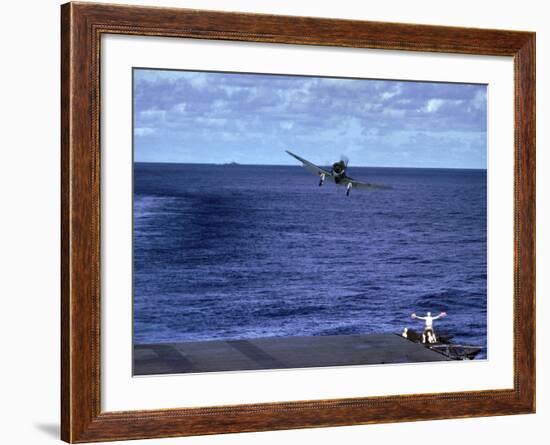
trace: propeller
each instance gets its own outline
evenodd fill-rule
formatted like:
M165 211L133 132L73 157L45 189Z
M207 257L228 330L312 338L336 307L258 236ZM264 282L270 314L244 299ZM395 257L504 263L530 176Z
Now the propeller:
M342 160L347 168L349 161L349 159L346 155L343 154L340 156L341 162Z

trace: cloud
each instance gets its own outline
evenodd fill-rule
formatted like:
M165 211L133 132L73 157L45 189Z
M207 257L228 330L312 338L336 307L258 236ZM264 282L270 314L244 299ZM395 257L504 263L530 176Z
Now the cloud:
M428 113L436 112L443 105L444 101L443 99L429 99L423 109L423 111L427 112Z
M147 127L138 127L134 129L134 131L135 135L140 137L142 136L146 136L151 135L155 133L155 129Z
M469 164L484 168L484 157L479 154L486 151L487 99L485 85L288 76L153 70L134 70L135 136L151 136L135 142L136 159L146 158L188 162L228 162L229 153L241 153L246 163L287 163L283 148L293 147L305 155L330 159L344 151L352 152L355 163L366 164L395 165L395 159L401 159L400 151L417 154L408 158L419 164L427 163L447 166ZM451 133L461 147L469 147L458 160L445 150L431 151L421 145L448 144ZM471 145L471 141L478 137L484 142ZM419 136L415 139L410 135L426 135L423 139Z
M187 104L184 102L180 103L178 103L173 106L173 110L178 113L185 113L185 112L187 108Z
M139 113L141 118L147 119L158 120L162 120L165 118L166 114L166 110L152 109L146 109L148 110L143 110Z

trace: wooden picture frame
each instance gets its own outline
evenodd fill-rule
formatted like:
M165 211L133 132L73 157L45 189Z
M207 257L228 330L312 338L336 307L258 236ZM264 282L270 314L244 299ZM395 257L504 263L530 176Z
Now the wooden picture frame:
M69 443L299 428L529 413L535 412L535 33L523 32L282 16L82 3L68 3L61 6L61 171L62 233L61 256L61 437ZM507 56L513 56L515 74L514 273L514 389L357 398L124 412L102 412L100 400L100 304L100 70L101 38L102 34L118 34L347 47Z

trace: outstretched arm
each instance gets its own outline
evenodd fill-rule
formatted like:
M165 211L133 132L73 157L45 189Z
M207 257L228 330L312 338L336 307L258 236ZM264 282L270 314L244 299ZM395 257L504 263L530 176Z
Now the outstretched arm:
M441 312L440 314L432 318L435 319L433 320L445 317L448 314L445 312Z
M411 316L411 318L416 319L425 320L425 317L417 316L414 312Z

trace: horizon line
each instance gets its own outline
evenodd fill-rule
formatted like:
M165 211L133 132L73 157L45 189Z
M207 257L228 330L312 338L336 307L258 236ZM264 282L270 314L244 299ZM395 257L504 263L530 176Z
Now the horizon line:
M302 165L294 164L270 164L240 163L232 161L222 163L206 162L191 162L169 161L140 161L134 160L133 164L173 164L196 165L230 166L263 166L286 167L303 167ZM474 170L487 171L487 167L483 168L477 167L430 167L408 166L398 166L376 165L352 165L351 168L392 168L415 169L431 169L454 170ZM319 164L320 167L329 167L330 165Z

